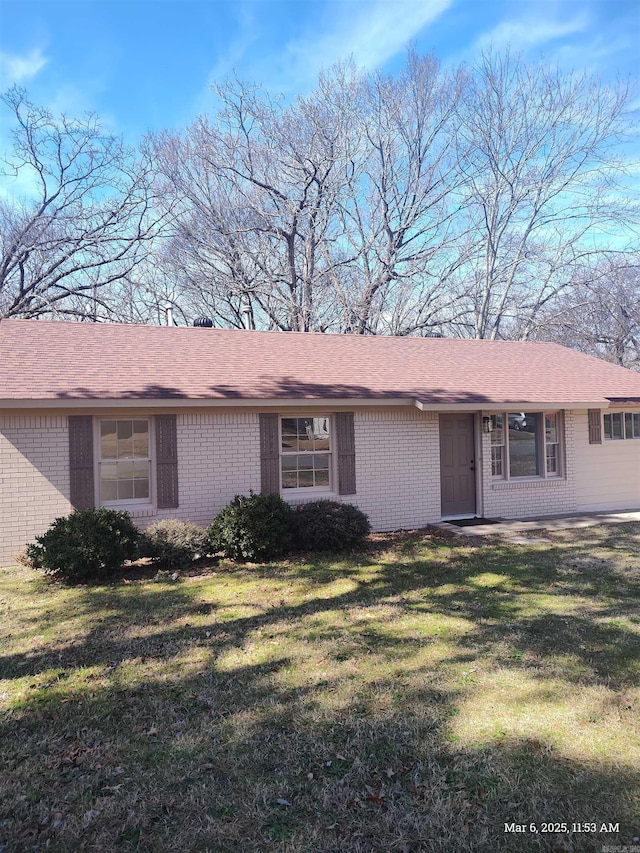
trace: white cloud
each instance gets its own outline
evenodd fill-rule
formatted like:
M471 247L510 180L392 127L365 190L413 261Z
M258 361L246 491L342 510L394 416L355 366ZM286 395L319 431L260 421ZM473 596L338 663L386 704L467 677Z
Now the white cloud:
M315 41L302 41L289 45L289 50L297 60L314 67L314 74L321 69L352 54L356 64L369 68L375 68L403 49L426 26L434 21L450 7L452 0L377 0L373 3L361 4L342 2L337 6L336 25L334 29Z
M28 53L23 55L12 54L0 51L0 88L4 89L13 84L21 84L35 77L43 67L47 64L48 60L43 54L40 48L35 48Z
M304 31L286 43L278 56L269 56L245 65L251 79L260 80L267 89L286 93L303 92L313 86L321 70L351 56L357 66L372 69L380 66L407 46L423 29L447 11L454 0L374 0L364 3L351 0L336 0L325 5L321 18L307 23Z
M555 21L548 18L539 18L528 16L518 20L504 21L488 32L481 35L474 44L475 51L492 47L499 50L508 46L515 50L523 50L540 47L556 40L585 33L591 24L590 17L583 13L568 20L562 21Z

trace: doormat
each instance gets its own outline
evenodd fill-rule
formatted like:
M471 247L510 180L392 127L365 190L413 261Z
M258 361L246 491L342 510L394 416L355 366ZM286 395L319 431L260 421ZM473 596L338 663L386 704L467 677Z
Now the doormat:
M498 524L501 522L496 519L492 519L473 517L475 518L471 518L452 520L447 522L455 526L463 527L483 525Z

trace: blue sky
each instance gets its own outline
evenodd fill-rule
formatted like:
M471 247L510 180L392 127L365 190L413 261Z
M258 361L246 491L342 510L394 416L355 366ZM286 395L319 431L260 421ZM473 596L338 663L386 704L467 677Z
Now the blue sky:
M393 72L401 65L408 42L424 53L432 50L445 63L474 62L483 47L510 45L535 59L541 56L569 70L588 70L610 81L617 75L640 80L640 0L386 0L149 0L0 0L0 91L15 83L27 88L33 101L74 116L88 109L97 112L111 129L133 142L146 131L182 126L214 105L209 86L235 72L242 79L257 82L288 96L311 89L318 70L352 54L359 65Z

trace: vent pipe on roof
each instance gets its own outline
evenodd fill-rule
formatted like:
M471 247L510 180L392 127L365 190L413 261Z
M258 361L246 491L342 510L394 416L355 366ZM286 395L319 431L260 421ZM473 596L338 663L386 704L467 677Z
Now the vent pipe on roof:
M192 326L196 327L213 328L213 321L207 317L203 316L195 319Z
M172 303L167 301L164 306L165 312L166 326L174 326L173 308Z

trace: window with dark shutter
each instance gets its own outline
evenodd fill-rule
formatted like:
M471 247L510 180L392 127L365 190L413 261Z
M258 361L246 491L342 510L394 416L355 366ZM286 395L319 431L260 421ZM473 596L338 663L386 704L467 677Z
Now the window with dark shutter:
M155 422L156 452L157 508L178 508L178 471L177 448L177 415L156 415Z
M69 416L68 422L69 428L69 456L70 478L70 502L75 509L87 509L95 506L94 461L93 444L93 420L91 416Z
M278 414L262 413L259 416L260 450L261 476L261 494L278 494L280 489L280 459Z
M339 495L356 495L355 445L354 416L352 412L342 412L335 415L337 454L338 491Z
M590 444L602 444L602 438L601 411L598 409L588 409L588 419L589 441Z

